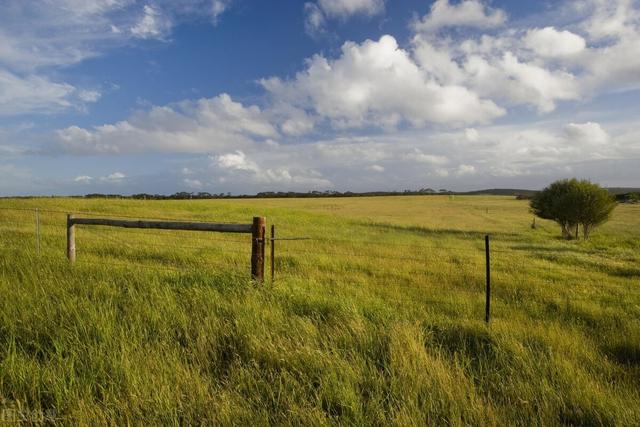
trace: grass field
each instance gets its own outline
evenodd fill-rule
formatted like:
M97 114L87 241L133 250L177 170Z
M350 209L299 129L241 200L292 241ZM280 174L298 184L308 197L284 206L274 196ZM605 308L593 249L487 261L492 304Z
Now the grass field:
M609 223L595 231L590 242L561 241L557 225L541 220L533 231L527 202L501 197L458 197L434 196L385 198L164 201L58 199L0 200L0 421L16 416L33 419L47 410L55 423L76 425L131 424L450 425L640 425L640 205L620 205ZM250 236L238 235L77 227L78 264L70 268L65 258L65 215L67 211L139 217L247 223L258 214L277 226L277 236L309 236L314 240L277 242L276 281L259 287L249 282ZM493 292L491 325L484 324L484 265L483 234L492 234ZM41 212L41 252L37 255L33 210L36 206Z

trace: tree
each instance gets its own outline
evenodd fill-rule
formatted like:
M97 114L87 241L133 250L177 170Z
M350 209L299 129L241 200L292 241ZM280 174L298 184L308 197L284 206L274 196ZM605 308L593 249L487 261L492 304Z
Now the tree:
M580 180L574 179L568 180L560 180L553 183L532 198L530 204L532 212L540 218L553 220L561 226L563 237L567 239L579 238L579 230L582 225L583 238L587 240L593 228L607 221L616 205L615 199L604 189L598 185L587 180Z

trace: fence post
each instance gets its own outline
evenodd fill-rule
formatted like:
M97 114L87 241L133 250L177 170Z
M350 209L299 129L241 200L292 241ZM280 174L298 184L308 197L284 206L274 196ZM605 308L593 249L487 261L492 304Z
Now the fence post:
M36 252L39 257L40 255L40 223L39 210L37 207L35 210L36 231Z
M490 262L490 239L489 235L485 235L485 246L486 268L486 294L485 317L485 322L488 324L490 320L490 299L491 285Z
M68 214L67 217L67 257L70 263L74 263L76 259L75 234L75 226L72 220L74 216L72 214Z
M270 249L271 253L270 253L271 275L271 282L272 286L274 284L275 268L275 226L273 223L271 226L271 237L270 241L271 245Z
M251 271L252 279L259 283L263 283L264 279L265 242L266 217L253 217L252 240Z

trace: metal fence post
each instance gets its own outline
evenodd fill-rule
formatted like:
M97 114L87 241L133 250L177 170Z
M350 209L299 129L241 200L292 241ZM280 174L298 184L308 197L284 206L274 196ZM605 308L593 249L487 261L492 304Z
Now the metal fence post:
M490 320L490 303L491 283L490 260L490 239L489 235L485 235L485 246L486 268L486 294L485 317L485 322L488 324Z
M273 223L271 226L271 237L270 242L271 246L270 249L271 253L270 253L271 275L271 282L272 286L274 284L275 270L275 226Z

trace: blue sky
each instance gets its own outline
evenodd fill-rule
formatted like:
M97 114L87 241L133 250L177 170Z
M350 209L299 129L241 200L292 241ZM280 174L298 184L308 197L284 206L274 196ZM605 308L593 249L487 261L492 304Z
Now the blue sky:
M448 0L428 1L356 0L264 1L252 0L0 0L0 195L116 193L196 191L244 193L272 190L402 190L428 187L464 190L492 187L540 188L555 178L581 176L611 186L640 186L640 100L640 5L637 0L515 1Z

